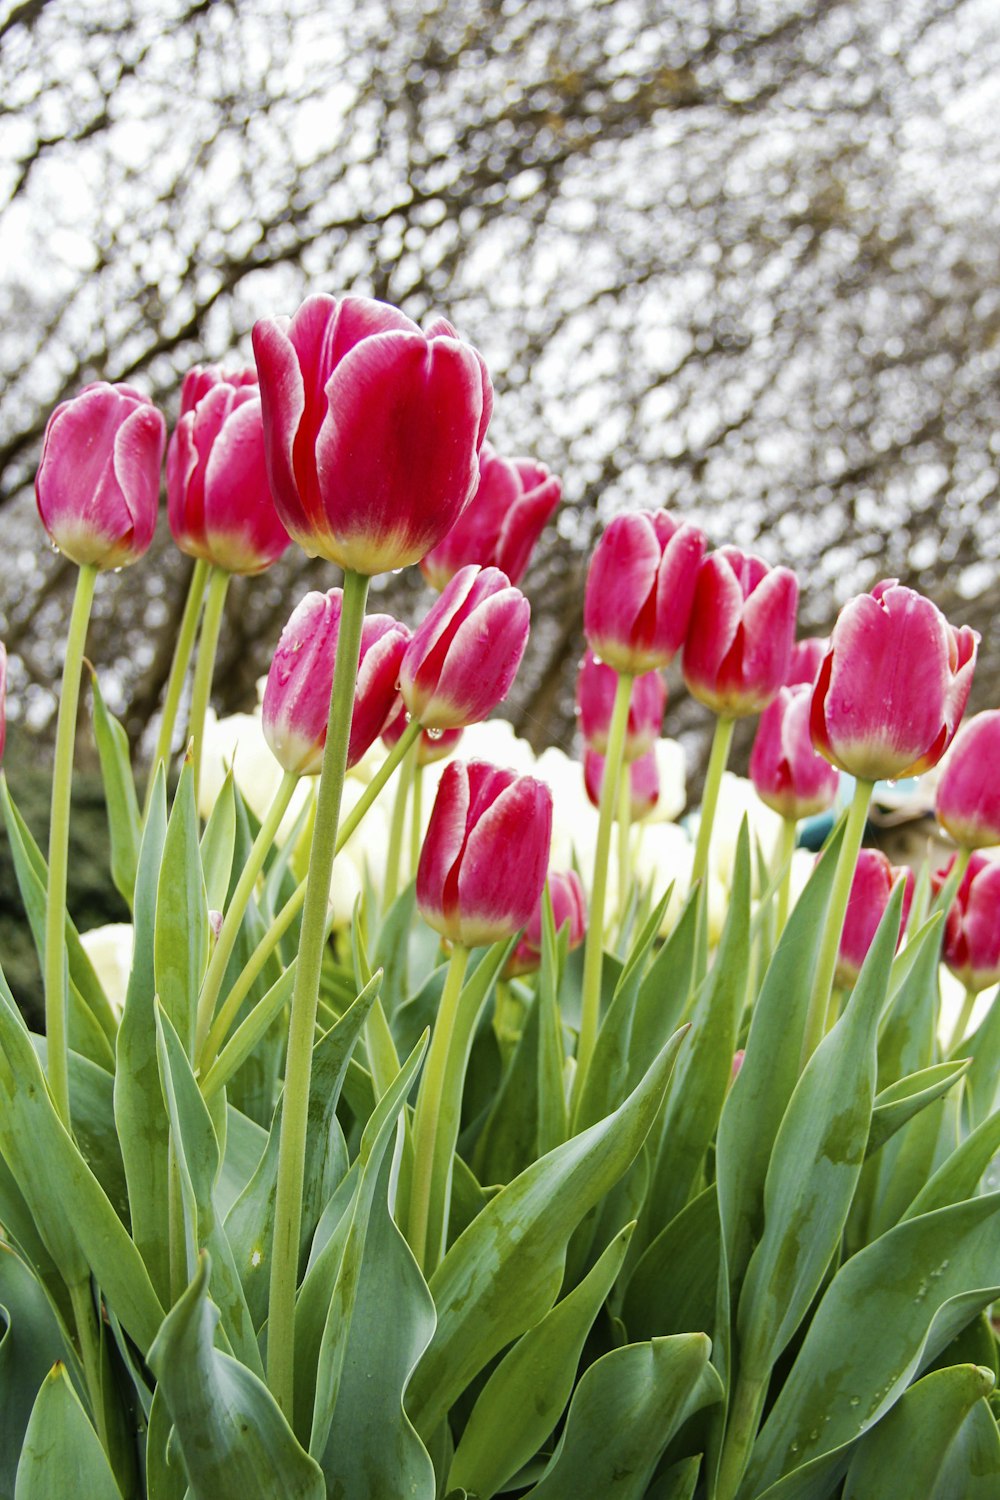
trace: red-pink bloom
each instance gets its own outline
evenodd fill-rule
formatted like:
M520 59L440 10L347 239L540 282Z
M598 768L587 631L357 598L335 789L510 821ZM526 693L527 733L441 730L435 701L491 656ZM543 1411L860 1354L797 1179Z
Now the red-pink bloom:
M54 545L76 564L115 569L136 561L149 547L156 527L161 467L166 436L165 419L147 398L128 386L96 382L57 407L48 420L35 485L39 515Z
M577 708L581 731L587 745L601 755L607 755L608 737L619 674L612 668L597 660L588 648L582 661L577 681ZM648 672L635 677L632 682L624 755L627 761L632 761L647 753L659 738L667 699L666 685L658 672Z
M741 717L758 713L770 703L787 679L791 665L799 587L794 573L784 567L770 568L762 559L727 545L709 556L701 564L683 659L683 677L692 695L719 715Z
M628 765L630 801L630 822L637 823L650 814L658 803L660 792L659 769L654 748ZM590 748L585 748L583 760L585 788L589 799L595 808L599 808L606 763L605 757ZM614 815L617 821L619 811L616 807Z
M446 758L455 750L465 731L461 728L443 730L422 730L417 740L417 766L423 767ZM405 706L401 706L398 713L383 729L381 737L387 748L392 749L401 737L409 721Z
M311 592L296 607L281 635L266 682L262 706L262 729L271 751L286 771L302 776L321 772L343 598L340 588L325 593ZM347 760L348 767L357 763L399 710L397 684L400 665L409 637L407 627L385 614L368 615L364 622Z
M949 968L968 989L978 992L1000 982L1000 863L974 851L946 918L943 957ZM954 856L932 876L932 887L936 895L945 882L954 864Z
M731 1081L735 1081L742 1067L745 1056L745 1049L737 1049L733 1056L731 1071Z
M540 534L558 505L561 495L561 481L544 466L529 458L503 459L487 440L480 453L480 481L475 496L441 542L425 555L420 565L425 578L436 590L442 590L459 568L469 564L499 567L515 585L523 577Z
M914 890L913 871L907 867L894 867L882 851L869 848L861 848L850 891L836 969L836 983L842 987L849 987L855 983L887 905L896 880L903 875L905 884L899 941L906 926Z
M614 518L602 535L592 557L587 578L584 609L584 627L587 641L594 655L618 671L637 675L666 666L683 644L688 627L698 570L706 545L701 530L687 522L678 522L665 510L629 512Z
M1000 710L979 713L958 731L943 767L936 794L936 813L940 824L961 847L973 849L1000 844Z
M400 694L410 715L428 729L456 728L482 721L506 697L515 677L527 644L531 608L525 596L496 568L481 569L470 565L457 573L414 633L400 670Z
M183 552L237 574L257 574L275 562L289 544L289 538L277 515L267 479L260 399L254 372L245 370L228 379L219 372L198 369L189 373L182 388L182 412L168 448L166 468L169 524L176 544Z
M560 873L550 871L546 880L553 911L555 930L558 934L565 925L568 929L568 948L571 952L582 943L586 934L587 918L587 905L582 883L576 871ZM535 971L541 965L544 893L544 889L537 902L523 934L516 946L506 968L506 975L510 977Z
M450 941L469 947L487 944L512 936L528 923L542 890L548 865L552 817L552 793L544 783L480 761L467 763L452 761L442 775L420 857L416 885L417 904L426 922Z
M920 775L937 763L955 735L969 695L979 638L969 627L953 628L933 602L889 579L850 601L840 612L812 695L811 730L815 746L831 763L865 781Z
M4 644L0 641L0 765L2 763L6 739L6 691L7 669L7 652Z
M757 794L764 803L785 818L798 819L814 816L829 809L835 801L840 775L814 748L810 733L811 685L802 682L790 687L782 687L760 718L750 758L749 773Z
M478 457L492 410L492 386L480 355L440 319L425 332L395 308L363 297L335 298L321 294L308 297L293 319L259 320L253 338L261 391L268 472L277 510L289 534L312 556L319 555L361 574L375 574L416 562L448 533L473 495L479 480Z
M789 686L804 684L812 686L815 682L828 647L828 639L819 637L809 637L796 642L793 647L791 663L786 681Z

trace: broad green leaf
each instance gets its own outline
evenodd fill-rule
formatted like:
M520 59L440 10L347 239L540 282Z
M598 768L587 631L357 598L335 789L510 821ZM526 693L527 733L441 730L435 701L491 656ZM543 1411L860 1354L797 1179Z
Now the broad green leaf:
M538 1032L537 1069L537 1131L534 1156L540 1157L564 1142L568 1133L568 1110L564 1083L565 1059L562 1024L558 1001L562 964L561 957L564 946L556 932L551 898L546 885L543 907L541 966L539 971L536 1003Z
M0 1497L7 1500L13 1495L18 1456L37 1393L54 1363L67 1358L67 1344L59 1323L42 1288L27 1267L11 1249L0 1242Z
M903 1217L907 1220L973 1196L983 1176L1000 1147L1000 1110L997 1110L967 1137L938 1169L913 1200Z
M154 1008L155 983L153 953L157 888L167 822L164 768L160 765L149 803L136 872L133 914L134 934L133 959L122 1017L117 1036L114 1087L114 1114L127 1183L132 1234L160 1300L169 1300L168 1205L168 1153L169 1127L163 1101L158 1068Z
M87 1500L122 1500L98 1436L86 1414L62 1364L56 1363L41 1386L32 1411L18 1464L14 1500L66 1500L67 1495L85 1496Z
M460 1485L483 1500L489 1500L534 1454L551 1433L571 1395L586 1337L620 1270L635 1222L620 1230L585 1279L522 1336L494 1370L478 1398L458 1446L448 1478L449 1489Z
M263 1155L268 1139L268 1132L230 1105L228 1109L223 1161L216 1187L216 1203L219 1213L225 1218L233 1204L249 1182Z
M845 1011L810 1058L795 1089L777 1134L764 1187L764 1232L750 1259L737 1312L742 1365L753 1379L763 1382L796 1330L820 1286L843 1230L863 1161L869 1133L876 1082L878 1023L899 931L903 890L899 881L886 908Z
M691 1201L652 1241L636 1264L628 1283L621 1314L631 1341L640 1341L662 1335L701 1330L711 1326L714 1315L719 1263L719 1221L716 1191L713 1184Z
M971 1409L994 1389L994 1372L974 1365L960 1365L934 1371L911 1386L886 1416L859 1444L849 1465L842 1500L883 1500L889 1487L894 1500L929 1500L940 1475L950 1448Z
M646 1500L693 1500L701 1470L701 1454L694 1457L683 1459L659 1475L647 1492Z
M148 1423L145 1454L147 1495L149 1500L184 1500L188 1492L188 1485L182 1458L175 1443L171 1444L173 1425L162 1391L158 1387L154 1395Z
M104 789L110 840L110 865L113 882L128 906L132 908L141 837L141 818L131 763L128 737L122 725L107 711L96 672L92 672L93 721Z
M739 1500L755 1500L783 1475L810 1463L837 1466L839 1450L854 1442L892 1408L912 1379L969 1322L1000 1293L997 1246L1000 1233L1000 1193L928 1213L899 1225L846 1262L824 1293L794 1363L756 1441Z
M935 1488L928 1500L977 1500L994 1500L1000 1492L1000 1434L989 1404L983 1401L973 1406L950 1448Z
M236 830L236 812L232 768L227 772L201 839L200 849L208 909L220 912L225 912L233 870Z
M203 1252L196 1277L165 1319L147 1357L175 1427L175 1441L187 1470L191 1500L326 1500L326 1488L320 1468L301 1448L263 1381L236 1360L213 1347L219 1313L207 1295L211 1261Z
M703 1333L694 1333L623 1346L598 1359L584 1374L574 1394L560 1442L546 1473L530 1493L532 1500L642 1500L662 1452L688 1415L722 1398L722 1384L708 1362L712 1344Z
M416 901L415 883L411 883L404 889L390 908L380 927L372 956L372 964L383 969L382 1003L387 1016L391 1018L409 994L409 940L414 921Z
M567 1244L576 1226L624 1173L641 1148L661 1102L677 1051L685 1035L677 1032L655 1058L642 1081L617 1111L541 1158L492 1199L448 1252L429 1284L439 1316L433 1341L415 1373L407 1406L419 1433L433 1433L458 1395L493 1355L539 1320L551 1308L561 1284Z
M972 1062L968 1076L968 1111L973 1126L980 1124L997 1106L1000 1087L1000 1005L995 998L988 1012L971 1038L964 1040L957 1050L961 1056L972 1057Z
M722 1108L716 1146L716 1170L725 1257L730 1285L737 1296L752 1250L762 1231L763 1189L775 1137L799 1075L804 1029L830 894L843 835L842 827L835 832L787 922L765 976L754 1010L742 1065Z
M492 1183L508 1183L536 1159L539 1128L539 1097L540 994L530 999L519 1040L494 1095L492 1106L480 1132L472 1158L473 1167L480 1180Z
M865 1157L870 1157L882 1147L888 1139L924 1108L940 1097L968 1070L968 1061L939 1063L903 1077L876 1094Z
M911 935L906 946L895 958L889 986L889 999L880 1029L878 1086L880 1091L910 1074L927 1068L936 1060L935 1029L938 1007L938 975L940 941L927 941L930 933L939 933L943 918L936 916ZM899 971L904 963L906 967L901 976Z
M648 968L640 984L633 1018L628 1080L630 1089L638 1082L649 1058L655 1055L666 1040L682 1022L691 997L697 917L696 892L687 899L675 926Z
M698 1174L716 1129L732 1076L732 1062L745 998L749 959L750 887L749 839L745 820L739 836L728 916L713 966L695 999L690 1034L668 1092L649 1203L649 1228L654 1235L674 1218L699 1186Z
M193 1055L195 1020L198 997L208 958L209 933L207 901L199 845L199 824L194 795L193 764L185 760L166 831L157 885L154 931L154 971L156 992L189 1057Z
M83 1156L126 1227L129 1222L129 1205L121 1151L115 1128L113 1105L114 1079L104 1068L71 1051L68 1059L72 1125L74 1138ZM43 1069L47 1059L46 1037L31 1034L31 1039Z
M31 1210L4 1157L0 1145L0 1224L3 1228L3 1241L18 1253L48 1297L51 1305L67 1327L72 1322L72 1308L66 1286L42 1237Z

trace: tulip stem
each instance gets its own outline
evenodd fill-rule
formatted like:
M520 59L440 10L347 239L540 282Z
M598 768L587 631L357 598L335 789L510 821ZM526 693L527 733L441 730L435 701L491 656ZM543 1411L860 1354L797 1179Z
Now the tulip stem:
M208 580L209 564L202 558L194 563L168 681L156 746L148 777L144 807L144 817L147 812L159 765L168 766L179 705L192 654Z
M789 912L791 887L791 867L797 839L797 819L786 816L782 821L777 853L777 872L781 876L777 895L776 916L776 938L779 938L786 924Z
M197 802L199 788L205 720L210 697L216 657L226 598L231 576L228 572L214 565L209 565L207 591L193 683L189 723L189 736L193 743L193 771L195 798Z
M874 782L858 779L848 814L833 884L823 937L817 963L804 1032L800 1069L804 1066L823 1038L829 1007L840 944L850 892L866 825L868 809Z
M205 1044L229 961L257 880L299 780L297 774L286 771L265 816L234 891L205 976L198 1005L195 1050L195 1058L200 1057Z
M407 1239L418 1265L428 1280L442 1258L446 1243L452 1179L452 1162L459 1131L462 1095L470 1048L479 1010L461 1006L463 985L470 951L457 943L453 948L442 997L419 1088L413 1127L414 1155L409 1207Z
M267 1367L269 1387L288 1420L292 1421L294 1393L294 1327L312 1055L323 952L325 945L330 884L335 852L369 579L348 570L344 577L343 603L332 685L328 723L305 894L301 937L291 1005L279 1145L269 1299Z
M48 1079L56 1110L68 1130L71 1118L69 1090L67 1025L68 985L66 946L68 848L74 751L83 657L98 569L90 564L79 568L67 640L58 712L51 799L44 957L44 986Z
M387 912L396 899L400 886L400 868L402 859L406 812L416 764L417 749L414 736L414 743L405 756L397 783L390 828L384 888L383 910Z
M715 1494L718 1500L734 1500L746 1467L758 1428L767 1390L768 1380L750 1380L741 1374L736 1383L736 1387L729 1413Z
M946 1051L946 1055L951 1056L959 1047L965 1036L978 995L978 991L967 985L960 1013L956 1020Z
M410 871L411 879L415 878L420 856L422 840L422 816L423 768L418 762L415 766L413 778L412 810L410 852Z
M699 826L691 876L691 884L703 880L707 871L713 825L717 808L722 779L727 765L735 723L734 719L720 715L716 721L702 798Z
M573 1109L579 1104L599 1028L603 957L605 910L612 830L621 774L633 679L629 674L619 673L611 719L601 792L589 918L585 942L580 1029L573 1089Z

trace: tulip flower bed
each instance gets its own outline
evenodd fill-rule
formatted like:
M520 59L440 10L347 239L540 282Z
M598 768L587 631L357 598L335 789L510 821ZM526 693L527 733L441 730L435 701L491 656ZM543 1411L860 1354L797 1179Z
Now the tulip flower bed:
M589 568L578 701L585 751L568 835L563 786L461 752L510 691L529 636L529 604L517 586L561 488L540 464L505 459L484 442L493 396L482 359L443 321L424 332L392 307L317 295L288 321L256 325L256 372L192 371L167 457L168 520L178 545L197 559L150 771L138 778L92 672L93 723L106 790L113 880L133 914L123 995L101 978L65 909L69 796L87 619L100 571L137 561L153 537L166 432L162 416L132 389L94 384L50 418L36 487L48 536L80 568L59 706L48 855L36 846L2 779L0 795L25 909L44 967L46 1034L30 1034L0 970L0 1499L380 1500L530 1496L538 1500L995 1500L1000 1492L993 1301L1000 1296L1000 1192L988 1190L999 1141L1000 1006L992 1005L967 1036L977 996L1000 979L999 865L983 852L1000 843L1000 712L960 728L978 643L915 592L888 581L846 605L828 643L795 643L797 580L661 511L618 515L600 538ZM290 541L343 568L343 586L291 603L253 729L276 763L269 795L251 811L240 759L215 776L209 696L229 577L268 568ZM680 652L686 684L717 724L696 838L666 881L657 862L667 664ZM913 879L862 845L874 782L932 770L946 754L937 814L957 849L948 868ZM726 764L735 720L760 713L751 778L776 834L726 826ZM439 596L415 628L365 609L371 575L419 562ZM798 822L833 806L843 771L855 778L848 806L802 881ZM348 914L332 896L354 842L375 826ZM956 1022L941 1027L941 948L967 995ZM166 777L176 741L187 747L171 799Z

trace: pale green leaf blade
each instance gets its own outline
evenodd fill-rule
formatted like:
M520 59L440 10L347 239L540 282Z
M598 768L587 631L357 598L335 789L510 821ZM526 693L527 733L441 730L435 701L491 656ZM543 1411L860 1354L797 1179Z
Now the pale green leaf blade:
M98 1437L86 1414L62 1364L57 1362L41 1386L31 1414L17 1470L14 1500L65 1500L69 1494L93 1500L121 1500L120 1493Z
M113 882L128 906L132 908L141 837L141 817L132 769L128 737L123 727L106 707L96 671L91 673L94 731L103 782L110 840L110 865Z
M184 764L167 826L157 886L154 934L154 971L156 992L188 1055L192 1056L198 995L208 959L209 926L207 901L200 853L198 816L195 804L192 762Z
M60 1325L43 1290L27 1267L11 1249L0 1242L0 1496L8 1497L13 1494L18 1457L38 1391L54 1363L67 1358L66 1345Z
M870 1157L917 1114L949 1090L968 1069L968 1060L938 1063L903 1077L879 1092L875 1099L865 1157Z

